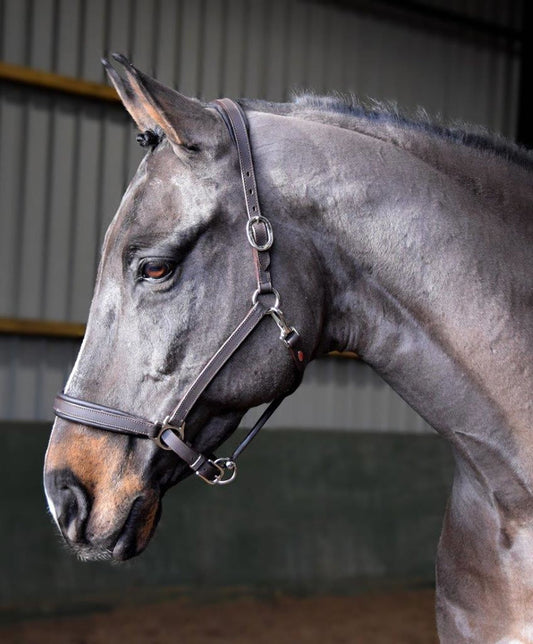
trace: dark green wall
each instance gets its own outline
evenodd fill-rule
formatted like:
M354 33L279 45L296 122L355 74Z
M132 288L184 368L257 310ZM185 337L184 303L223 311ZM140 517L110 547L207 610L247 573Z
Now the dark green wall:
M453 468L449 447L435 436L333 432L266 431L242 458L237 483L225 488L211 488L192 477L167 494L162 521L146 554L122 565L78 562L62 545L45 507L40 473L49 429L41 424L0 424L0 484L2 507L0 530L0 554L1 562L0 601L4 617L23 612L64 609L82 602L104 602L171 592L203 593L284 591L301 593L350 592L370 587L407 583L432 583L434 555Z

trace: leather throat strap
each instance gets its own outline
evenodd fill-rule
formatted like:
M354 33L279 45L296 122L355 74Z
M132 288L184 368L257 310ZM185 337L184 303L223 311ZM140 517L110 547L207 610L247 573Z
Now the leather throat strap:
M212 106L220 113L228 127L237 148L247 216L247 236L253 252L257 286L249 312L207 363L182 397L173 411L161 422L153 422L120 410L81 400L62 393L57 396L54 403L54 413L59 417L77 423L105 430L151 439L161 448L174 451L201 478L209 484L225 484L234 480L236 473L236 459L250 443L285 397L278 397L270 404L251 430L233 453L232 457L212 460L195 450L186 440L185 431L186 418L205 390L228 360L266 316L271 316L280 330L280 340L285 344L298 370L303 371L306 362L300 336L294 328L288 325L280 308L280 296L273 287L270 271L270 252L274 239L272 227L269 221L261 215L252 156L247 128L247 119L240 106L229 99L219 99Z

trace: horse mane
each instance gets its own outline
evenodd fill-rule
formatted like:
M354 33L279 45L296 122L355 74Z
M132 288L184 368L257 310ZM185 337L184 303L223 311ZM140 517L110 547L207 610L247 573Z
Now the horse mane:
M266 101L252 100L241 101L242 107L281 114L299 114L312 113L324 116L324 120L330 120L336 116L342 117L342 123L336 123L342 127L350 128L350 116L355 120L364 120L377 125L394 126L404 130L410 130L423 133L497 156L533 171L533 152L501 135L493 132L482 126L469 124L462 121L445 122L438 116L430 116L426 110L419 108L412 114L399 109L396 103L372 100L362 101L356 96L337 93L323 96L308 93L294 95L290 103L271 103Z

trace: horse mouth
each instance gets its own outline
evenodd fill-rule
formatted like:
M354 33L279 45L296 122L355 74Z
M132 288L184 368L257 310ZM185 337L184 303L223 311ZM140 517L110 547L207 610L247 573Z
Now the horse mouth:
M151 538L159 521L161 514L161 503L159 500L152 506L147 508L146 499L140 498L135 500L125 521L112 550L112 559L118 561L123 561L131 558L143 552Z
M119 562L124 561L140 554L145 550L158 524L161 514L161 504L159 500L154 504L149 505L146 499L141 497L134 501L124 522L111 538L107 538L102 542L96 537L72 541L64 535L64 541L78 559L85 562L92 561L112 561Z

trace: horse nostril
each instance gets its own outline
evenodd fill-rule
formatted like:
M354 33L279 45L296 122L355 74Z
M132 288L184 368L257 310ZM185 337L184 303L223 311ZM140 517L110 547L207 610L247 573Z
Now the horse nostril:
M46 495L50 505L50 509L55 518L62 533L71 543L85 542L85 528L90 509L90 503L89 496L83 486L70 470L61 470L52 472L46 475L45 482Z

